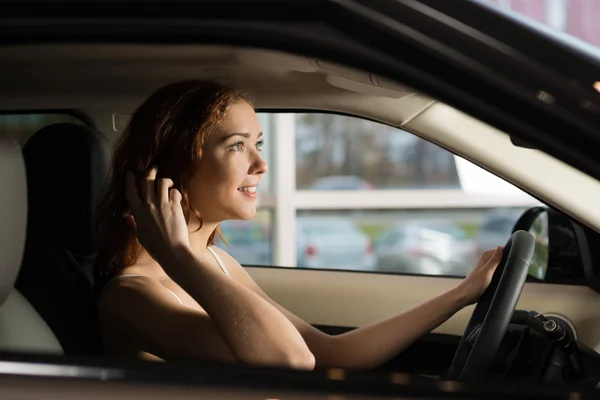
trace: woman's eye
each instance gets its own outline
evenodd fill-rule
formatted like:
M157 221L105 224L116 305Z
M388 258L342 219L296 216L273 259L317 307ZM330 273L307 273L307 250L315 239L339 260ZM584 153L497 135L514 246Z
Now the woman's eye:
M256 147L259 152L262 151L262 148L264 144L264 142L265 141L261 140L260 141L256 143Z
M238 152L244 150L244 146L243 142L238 142L230 147L230 150Z

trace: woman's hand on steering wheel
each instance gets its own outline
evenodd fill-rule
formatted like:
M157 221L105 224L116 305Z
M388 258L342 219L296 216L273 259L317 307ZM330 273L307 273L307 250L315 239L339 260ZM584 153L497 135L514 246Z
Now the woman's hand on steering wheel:
M489 285L496 269L502 259L504 246L500 246L495 249L488 250L484 252L469 275L464 279L458 287L465 306L476 303Z

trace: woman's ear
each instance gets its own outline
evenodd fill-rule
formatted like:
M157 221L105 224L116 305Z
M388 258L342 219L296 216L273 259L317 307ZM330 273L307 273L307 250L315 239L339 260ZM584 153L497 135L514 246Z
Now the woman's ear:
M137 232L137 224L136 224L134 216L131 214L126 216L126 220L129 225L130 225L134 232Z

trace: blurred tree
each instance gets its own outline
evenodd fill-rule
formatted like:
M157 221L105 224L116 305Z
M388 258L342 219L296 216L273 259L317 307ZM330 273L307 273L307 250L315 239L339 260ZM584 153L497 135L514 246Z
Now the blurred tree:
M381 188L459 186L458 176L452 153L411 134L383 124L359 118L323 113L298 114L296 118L296 138L297 188L302 189L310 188L317 179L339 175L359 178Z

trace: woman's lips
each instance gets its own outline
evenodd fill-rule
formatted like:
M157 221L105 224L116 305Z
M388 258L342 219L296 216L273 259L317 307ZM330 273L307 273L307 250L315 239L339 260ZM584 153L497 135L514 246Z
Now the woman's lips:
M238 191L242 194L248 197L253 198L257 198L258 194L257 190L257 186L248 186L244 187L238 188Z

